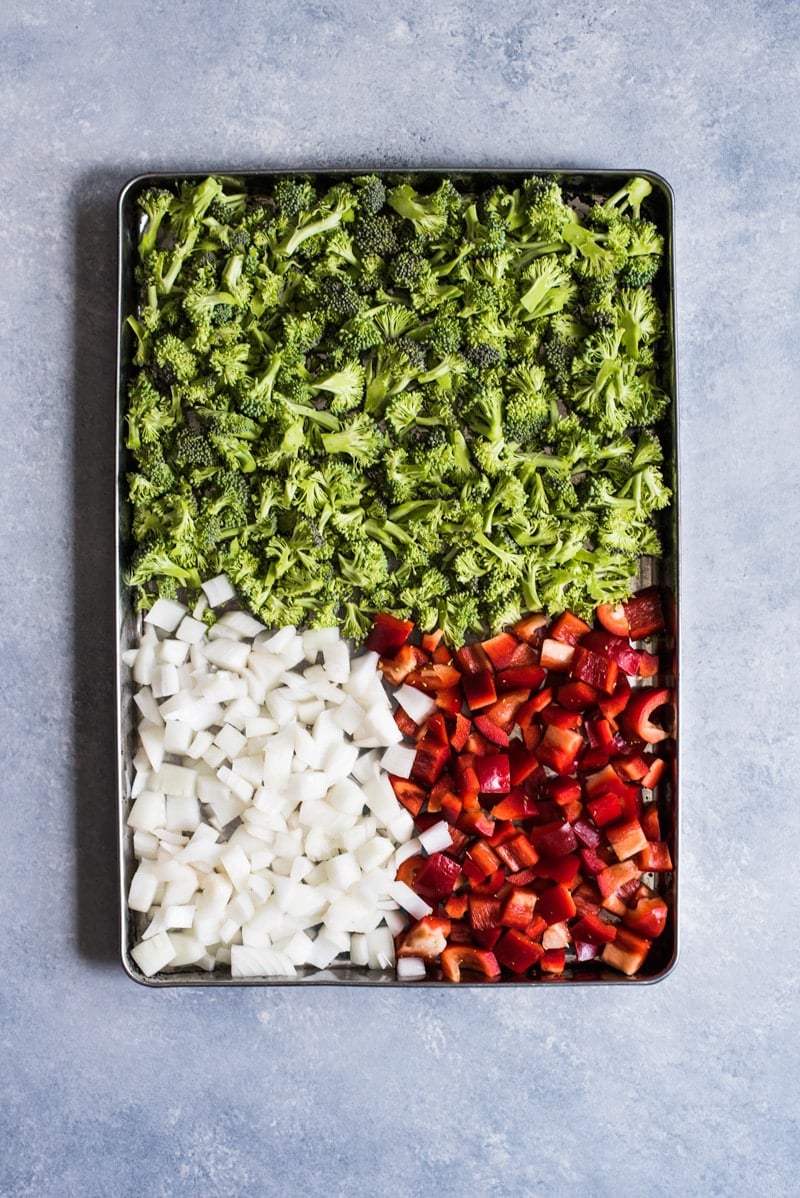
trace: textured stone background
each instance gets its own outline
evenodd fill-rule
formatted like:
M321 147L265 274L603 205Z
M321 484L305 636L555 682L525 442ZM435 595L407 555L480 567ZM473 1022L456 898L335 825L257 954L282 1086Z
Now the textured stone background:
M797 409L799 7L789 0L619 3L281 0L273 4L10 0L0 17L0 344L2 348L2 762L0 994L0 1194L17 1196L412 1195L781 1195L795 1192L798 1130L797 797ZM311 989L157 992L135 987L116 964L113 706L113 529L115 197L126 177L150 168L320 165L571 165L653 169L666 175L676 192L680 327L684 651L682 956L675 973L654 988L401 991Z

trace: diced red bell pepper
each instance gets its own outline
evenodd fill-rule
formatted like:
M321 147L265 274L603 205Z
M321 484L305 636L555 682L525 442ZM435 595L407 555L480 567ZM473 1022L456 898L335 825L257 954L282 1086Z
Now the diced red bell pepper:
M453 666L441 664L425 664L411 671L405 678L406 683L429 694L446 689L451 689L457 687L461 680L461 673Z
M584 779L584 787L587 795L591 798L603 793L611 791L616 793L623 794L627 784L622 780L610 764L601 769L588 775Z
M548 857L542 856L536 866L537 875L542 878L557 882L569 887L575 884L581 865L581 858L573 852L557 857Z
M640 884L640 876L637 872L610 894L602 898L601 907L620 917L624 914Z
M410 739L416 739L421 732L418 726L407 714L402 707L398 706L394 713L394 719L397 726L402 734Z
M439 711L449 716L454 716L461 712L462 702L462 695L460 686L439 690L433 696L434 700Z
M569 611L565 611L555 618L548 633L552 639L574 646L590 631L590 626L584 621Z
M497 820L522 820L530 817L534 809L532 800L519 788L515 788L491 808L491 815Z
M638 818L618 823L606 828L606 836L618 859L623 861L633 857L640 851L647 848L648 843Z
M478 642L458 648L454 656L454 661L463 676L480 674L487 671L491 672L491 663L481 645Z
M489 743L474 727L465 745L465 752L471 754L474 758L485 755L490 751Z
M366 648L371 651L377 652L380 657L393 657L406 642L414 627L413 621L399 619L387 613L379 613L374 619L372 627L366 641Z
M491 846L483 839L478 839L470 847L464 859L464 868L474 880L481 881L500 867L500 861ZM475 876L472 872L473 867L478 872Z
M665 620L661 597L661 589L657 586L652 586L639 591L623 605L628 625L628 633L632 641L643 640L665 629Z
M607 765L614 746L589 747L580 753L577 762L577 766L580 772L594 771Z
M611 942L615 939L617 932L616 926L602 919L599 914L587 910L571 928L571 932L574 940L596 945L603 945Z
M517 713L528 699L530 693L527 689L505 692L493 703L483 711L482 715L490 720L497 726L507 732L513 727Z
M547 927L547 923L542 916L536 913L531 923L525 930L525 934L530 940L539 941Z
M576 779L559 776L550 776L543 783L543 793L554 801L560 807L564 807L577 800L581 800L582 794L580 782Z
M486 929L475 930L473 936L474 942L483 949L493 951L502 933L502 928L498 926L494 926Z
M644 872L672 872L673 865L668 844L663 841L647 842L647 846L638 852L635 859L637 867Z
M471 836L477 836L490 837L494 830L494 822L488 814L478 806L474 809L463 809L457 821L457 827Z
M539 853L529 838L524 832L519 832L516 836L507 842L507 847L512 853L520 869L536 865L539 859Z
M513 889L506 900L501 913L500 922L503 926L516 928L523 930L529 925L532 919L537 900L537 894L532 890L522 887L518 887Z
M414 646L407 644L401 647L394 657L382 657L379 662L379 668L384 679L392 685L399 686L414 670L427 661L427 657L422 650Z
M571 919L576 913L575 903L568 888L561 884L555 884L540 893L537 905L537 915L549 925Z
M640 673L641 659L641 653L632 647L626 637L620 637L604 631L595 630L588 633L581 641L581 645L602 655L614 661L622 672L630 676L635 676Z
M539 663L539 654L536 648L531 644L521 642L515 652L508 667L511 668L521 668L535 665Z
M554 821L531 828L530 839L540 856L559 857L574 851L577 843L572 825L565 821Z
M528 644L532 644L538 647L541 643L547 624L547 618L541 613L536 613L524 617L512 626L511 630L518 639Z
M609 865L609 861L603 856L603 851L598 847L582 846L579 851L580 860L585 874L595 876L604 870Z
M463 807L463 803L461 799L458 795L451 793L447 793L440 798L439 805L439 811L443 819L451 825L456 824L458 820L462 817Z
M630 859L610 865L596 876L596 881L601 894L604 899L615 893L621 886L638 878L640 873L635 862Z
M641 819L642 828L648 841L657 841L661 840L661 830L658 806L657 801L651 801L644 804Z
M657 757L652 759L648 772L641 780L641 784L644 789L654 789L666 771L667 763L664 758Z
M429 856L416 878L413 888L415 892L426 898L440 899L450 895L454 890L462 869L460 862L442 852L436 852Z
M608 695L612 695L615 690L619 668L616 662L592 650L579 645L575 650L570 669L571 676Z
M477 802L481 789L479 778L473 763L465 760L462 756L455 760L456 788L459 797L465 805L470 806Z
M497 695L494 684L493 676L490 671L484 670L477 673L462 675L462 685L467 705L471 712L490 705L497 699Z
M592 747L609 746L613 743L614 731L611 725L607 719L602 718L600 719L586 719L584 723L585 730L588 742Z
M599 605L596 611L597 619L605 629L613 634L624 637L629 634L629 626L623 603L604 603Z
M509 756L504 753L496 753L477 758L474 763L481 794L508 794L511 789Z
M631 781L639 783L649 770L649 759L642 754L636 753L629 756L620 755L611 759L611 764L618 774Z
M594 848L598 846L602 840L602 834L597 827L582 818L573 824L573 830L578 841L584 846Z
M530 939L521 931L515 928L509 928L497 943L495 951L498 962L516 974L521 974L526 972L540 961L545 951L540 944Z
M487 640L481 642L482 648L496 670L501 670L507 667L514 655L519 643L516 637L507 632L503 632Z
M432 660L435 664L450 664L452 661L452 653L448 646L442 643L434 650L431 656Z
M540 714L540 720L544 726L554 726L575 730L582 726L582 717L579 711L571 711L560 707L555 701L544 708Z
M660 663L657 656L646 651L640 649L639 656L638 677L647 678L655 676L659 672Z
M464 747L472 729L471 722L459 712L455 713L453 729L450 734L450 745L454 752L459 753Z
M532 866L525 869L509 873L506 879L507 883L511 886L528 886L537 879L536 867Z
M447 900L444 905L445 912L452 920L459 920L464 917L468 909L468 894L465 890L461 892L452 894Z
M548 766L558 774L567 774L572 771L577 754L583 743L583 739L580 733L570 730L550 725L536 748L536 754L541 764Z
M626 909L622 914L621 918L626 927L630 928L635 932L651 940L655 939L663 933L666 925L668 914L668 908L666 902L647 888L641 888L646 892L635 899L634 904Z
M456 983L462 981L462 971L477 973L492 979L500 977L501 971L497 959L490 950L481 949L466 945L455 945L451 944L441 953L440 960L443 975L445 979Z
M564 708L571 711L583 711L597 701L598 691L587 683L580 681L572 681L557 687L556 698L559 704Z
M601 896L595 883L591 879L581 883L573 892L573 899L576 905L576 913L578 917L582 917L589 912L596 915L600 912Z
M427 961L435 961L447 946L447 941L451 928L451 919L430 915L424 917L399 936L396 948L397 958L410 957L419 957Z
M631 693L630 685L625 674L619 672L613 694L599 696L597 702L599 709L606 718L611 719L615 718L625 709Z
M518 827L513 821L506 819L499 819L495 818L495 824L493 833L488 839L491 847L497 851L500 856L499 848L518 834Z
M390 775L390 781L395 794L399 802L415 817L420 813L425 800L425 791L409 779L400 778Z
M495 686L498 694L503 694L510 691L526 690L530 692L539 688L546 677L546 671L538 664L531 664L509 667L498 671L495 677Z
M545 950L539 964L542 974L557 975L563 974L566 962L566 955L565 950L562 946L561 948L554 948Z
M472 885L472 893L481 896L496 896L503 898L503 893L507 888L505 884L505 871L502 865L499 865L497 869L491 874L486 877L482 882L477 882Z
M423 854L416 854L405 859L398 867L396 877L411 888L414 889L418 877L426 863L427 859Z
M651 947L652 942L627 928L620 926L617 930L617 935L614 941L604 947L601 954L601 960L606 964L630 976L634 974L641 968Z
M469 897L468 911L470 924L475 931L483 931L498 925L503 904L500 899L492 896L483 896L472 893Z
M532 776L539 767L538 759L534 752L528 750L522 741L515 739L509 743L508 751L510 770L510 779L512 787L516 787ZM516 818L524 818L524 816L517 816Z
M441 643L444 635L442 629L438 628L431 632L423 634L422 639L422 647L427 653L431 654Z
M509 738L507 733L490 719L487 715L477 715L474 720L474 726L485 738L494 744L502 748L507 748L509 744Z
M424 786L430 786L435 782L444 770L448 762L450 754L449 744L438 741L426 736L418 743L411 775L413 780Z
M622 819L623 807L622 796L617 792L607 792L588 801L586 805L588 811L598 828L606 827Z
M473 942L474 934L467 918L453 918L451 924L451 930L448 940L448 947L455 945L471 945Z
M576 650L573 645L546 637L542 644L540 656L540 662L543 667L554 672L569 673Z
M630 735L648 743L657 743L670 737L668 731L652 722L650 718L655 711L672 703L671 691L667 688L646 688L633 692L620 718L621 727Z
M449 748L449 738L444 716L441 712L437 711L430 716L425 726L425 737L441 745L447 745Z

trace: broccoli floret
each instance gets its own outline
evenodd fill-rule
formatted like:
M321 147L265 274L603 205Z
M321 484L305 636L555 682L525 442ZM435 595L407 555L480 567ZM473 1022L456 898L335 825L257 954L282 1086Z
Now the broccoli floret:
M354 178L353 182L357 190L357 198L360 209L368 215L373 215L379 212L386 202L386 190L383 182L377 175L368 175Z
M291 220L312 209L316 201L316 195L313 185L307 180L286 178L277 180L273 190L273 198L278 209L283 217Z
M332 395L330 409L332 413L337 414L348 412L360 406L364 396L365 382L365 372L363 366L355 360L349 360L338 370L318 377L309 383L310 390L317 393L322 391Z
M378 461L384 442L383 434L372 418L365 414L361 413L353 416L343 425L339 431L322 433L322 441L326 454L343 454L362 466L371 465Z
M177 383L188 383L194 379L198 371L198 361L196 356L186 343L174 334L168 333L158 337L154 343L153 354L159 380L168 386Z
M367 214L359 218L355 226L354 241L360 255L375 255L384 258L392 255L398 249L398 242L394 223L388 215L377 215Z
M167 218L174 200L173 194L164 188L152 187L143 192L137 199L137 203L147 216L147 223L140 236L138 248L140 259L144 259L152 251L156 248L159 231L166 217Z
M338 275L326 276L320 281L317 298L323 312L329 320L341 323L349 320L360 312L363 305L363 299L351 282L346 276Z

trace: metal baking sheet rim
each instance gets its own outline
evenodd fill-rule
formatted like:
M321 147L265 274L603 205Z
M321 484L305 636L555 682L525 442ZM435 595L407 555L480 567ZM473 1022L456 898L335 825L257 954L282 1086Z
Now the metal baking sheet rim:
M131 837L126 821L130 803L127 752L133 730L125 704L132 705L133 691L126 678L122 655L134 618L122 577L123 529L125 507L123 426L125 385L127 381L125 323L134 295L132 261L135 251L135 232L131 215L135 193L153 184L219 175L240 179L248 184L281 176L313 176L332 179L372 173L385 177L412 175L421 179L447 176L521 178L542 172L575 186L585 182L619 185L635 175L647 178L661 196L667 248L665 259L668 275L664 302L669 326L671 347L667 371L672 401L665 458L671 468L673 501L660 531L668 538L664 557L656 563L653 578L669 588L674 598L673 655L674 670L675 730L671 785L672 851L674 867L668 889L670 898L669 947L665 960L653 974L630 977L609 969L550 977L504 978L494 982L468 978L459 983L460 988L570 986L651 985L668 977L677 965L680 950L679 925L680 813L681 738L679 728L681 659L679 580L680 572L680 467L674 226L674 191L661 174L647 169L529 167L364 168L302 168L258 170L218 169L144 172L127 180L118 197L118 286L116 404L116 465L115 535L118 570L118 581L115 606L117 654L116 658L118 851L120 962L127 977L145 987L268 987L322 985L413 988L450 987L454 984L435 978L411 981L399 981L393 971L374 971L346 965L319 970L308 967L293 978L234 978L203 971L164 971L151 977L144 976L132 958L134 919L126 904L132 861Z

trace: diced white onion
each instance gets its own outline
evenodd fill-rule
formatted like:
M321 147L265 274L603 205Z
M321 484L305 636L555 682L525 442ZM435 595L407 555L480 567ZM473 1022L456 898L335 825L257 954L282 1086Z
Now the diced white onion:
M400 957L396 963L396 974L399 981L419 980L426 978L426 967L423 959L416 957Z

